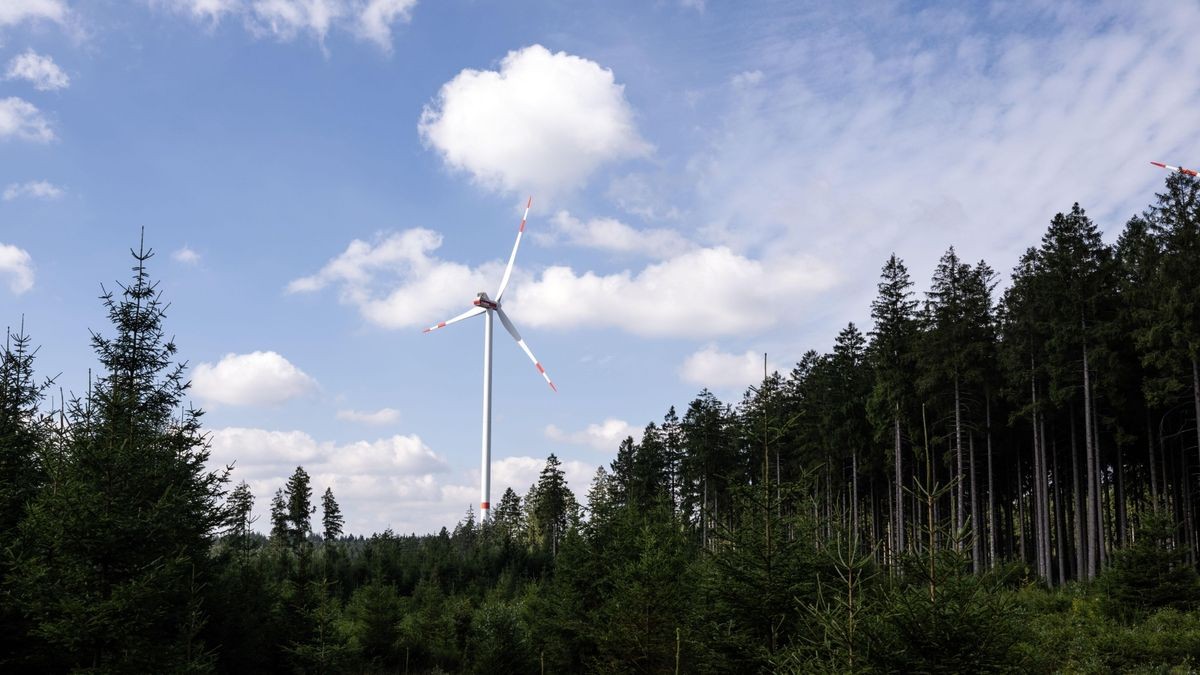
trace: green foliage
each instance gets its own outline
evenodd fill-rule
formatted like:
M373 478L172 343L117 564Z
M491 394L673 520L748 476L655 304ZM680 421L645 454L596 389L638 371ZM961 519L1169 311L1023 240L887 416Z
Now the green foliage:
M1112 562L1097 579L1097 588L1102 595L1101 605L1107 615L1128 623L1142 619L1155 609L1170 608L1185 611L1200 607L1200 576L1187 560L1187 550L1179 541L1177 528L1171 519L1160 513L1152 512L1145 515L1135 543L1114 553Z
M210 551L215 531L227 521L220 504L227 472L207 470L208 450L200 428L200 412L181 408L187 385L163 326L165 307L144 266L153 253L135 252L134 278L120 293L101 296L114 332L111 338L95 332L91 341L103 370L85 399L71 402L66 413L69 423L47 479L55 487L38 492L19 527L20 558L11 583L31 625L30 635L43 662L54 668L154 672L207 669L211 664L210 652L196 637L204 621L202 593L210 578Z

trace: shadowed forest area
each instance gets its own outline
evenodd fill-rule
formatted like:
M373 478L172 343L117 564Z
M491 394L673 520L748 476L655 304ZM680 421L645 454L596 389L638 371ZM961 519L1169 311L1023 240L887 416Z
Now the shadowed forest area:
M1026 250L1002 294L987 262L968 263L947 249L921 298L898 257L885 261L866 331L851 323L838 333L830 353L808 351L790 373L773 373L731 404L706 391L621 444L610 467L598 469L584 504L577 503L553 454L525 496L507 490L486 523L469 511L455 529L427 535L346 535L333 492L316 497L301 466L273 497L270 523L254 524L250 489L209 468L201 413L183 406L187 375L164 323L165 307L138 251L132 281L102 298L112 325L90 337L99 365L85 395L52 405L52 383L37 376L34 342L24 328L9 335L0 369L0 666L8 672L547 672L1196 672L1200 646L1200 181L1172 173L1161 195L1109 245L1079 205L1053 217L1039 244Z

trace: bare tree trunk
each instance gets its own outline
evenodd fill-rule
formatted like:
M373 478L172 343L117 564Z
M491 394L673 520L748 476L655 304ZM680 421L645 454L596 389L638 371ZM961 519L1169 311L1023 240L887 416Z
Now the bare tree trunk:
M1123 453L1120 443L1116 444L1117 455L1115 497L1116 504L1117 534L1116 545L1122 547L1126 546L1127 520L1125 499Z
M852 449L852 522L852 530L853 536L857 536L859 532L858 505L859 498L858 481L857 456L857 449Z
M972 433L967 435L969 440L969 468L971 488L970 493L970 520L972 536L972 554L973 568L976 573L980 573L983 567L982 562L982 539L980 535L981 529L980 523L977 517L977 505L978 499L976 473L974 434Z
M895 407L894 418L894 467L896 481L895 490L895 530L896 552L903 552L905 547L904 526L904 511L902 455L900 417L898 402Z
M1043 498L1042 486L1046 474L1040 432L1037 391L1034 365L1031 358L1031 396L1033 411L1031 422L1033 434L1033 457L1034 461L1032 486L1034 497L1033 528L1035 543L1036 568L1038 576L1044 579L1049 579L1048 559L1045 555L1047 546L1043 538L1044 531L1043 526L1047 510Z
M994 568L997 556L996 527L996 514L993 472L993 456L990 414L990 393L986 401L986 415L985 422L986 426L988 489L988 531L989 553L989 567Z
M1055 537L1058 577L1058 585L1064 585L1066 581L1066 544L1064 534L1066 530L1065 525L1065 517L1063 505L1063 494L1062 483L1059 479L1058 455L1056 439L1056 433L1051 443L1052 468L1054 479L1054 507Z
M955 430L956 472L957 479L955 513L956 530L962 533L965 523L965 490L964 459L962 443L962 436L960 390L959 376L956 371L954 380ZM956 549L961 547L961 542L956 539Z
M1088 552L1086 570L1086 580L1093 580L1097 573L1097 565L1099 553L1098 539L1099 535L1098 528L1099 519L1098 506L1099 501L1097 475L1098 470L1094 448L1090 379L1087 347L1085 342L1083 348L1083 375L1085 426L1085 446L1088 493L1087 500L1087 531L1086 544Z
M1026 538L1027 532L1025 516L1025 504L1020 452L1017 453L1017 489L1019 528L1019 534L1018 538L1020 559L1023 563L1027 563L1027 553Z
M1146 417L1149 465L1151 500L1151 506L1152 510L1157 510L1159 491L1156 464L1156 453L1150 412L1147 408Z
M1074 406L1070 410L1070 426L1071 450L1073 481L1073 498L1074 534L1076 569L1076 579L1082 580L1086 577L1087 561L1089 556L1085 544L1085 536L1083 519L1084 508L1080 501L1082 495L1082 491L1077 448L1076 421L1074 414Z
M1096 504L1099 534L1098 544L1098 572L1104 569L1107 563L1108 547L1111 538L1107 536L1108 532L1106 525L1108 511L1105 509L1106 491L1103 481L1103 466L1100 459L1100 446L1099 419L1095 398L1093 395L1092 400L1093 409L1092 413L1093 435L1094 442L1093 449L1096 467L1096 480L1098 488L1096 499Z

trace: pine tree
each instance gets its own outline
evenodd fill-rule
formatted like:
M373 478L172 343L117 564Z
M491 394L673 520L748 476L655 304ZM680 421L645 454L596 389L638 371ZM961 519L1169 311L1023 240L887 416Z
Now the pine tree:
M322 498L322 522L324 530L324 540L327 542L333 541L342 535L343 522L343 516L331 490L328 486Z
M561 467L561 463L555 455L550 454L538 480L533 498L533 510L536 532L541 543L549 549L552 555L557 555L559 543L577 514L578 506L573 494L568 487Z
M915 374L916 299L912 299L912 283L907 270L902 261L893 253L883 268L876 299L872 302L871 311L874 327L871 333L871 359L875 374L875 381L869 401L869 412L879 438L890 438L893 451L893 470L895 515L893 519L894 546L896 551L906 551L904 505L904 470L902 448L902 418L912 396L912 384Z
M258 518L251 515L254 502L253 495L247 483L243 480L231 492L227 500L227 510L229 518L230 535L234 548L242 553L243 562L248 558L250 545L250 527Z
M285 499L283 489L279 487L273 497L271 511L271 539L279 545L286 545L288 542L288 533L289 529L288 524L287 503Z
M167 672L208 667L212 657L196 637L204 622L201 590L210 576L212 538L228 518L220 505L228 472L206 469L209 452L200 428L200 411L181 407L188 386L163 325L166 307L145 268L153 253L143 248L134 253L133 281L117 294L106 292L101 296L114 332L111 337L93 332L91 342L103 370L86 398L70 403L62 452L50 478L56 489L40 491L20 528L25 550L16 585L36 639L45 645L45 662L52 670L81 669L134 672Z
M298 466L288 481L284 491L287 507L288 539L289 545L294 549L298 549L306 542L311 529L311 516L315 511L315 506L311 506L311 498L312 494L309 476L302 466Z

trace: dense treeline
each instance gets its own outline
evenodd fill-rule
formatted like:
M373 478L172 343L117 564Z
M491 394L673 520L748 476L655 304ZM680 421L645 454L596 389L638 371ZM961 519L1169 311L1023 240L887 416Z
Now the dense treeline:
M1054 217L1040 243L1023 254L1002 294L987 262L964 263L952 247L942 257L922 298L900 258L885 261L866 333L852 323L839 332L829 353L807 352L789 373L768 374L733 405L707 391L621 444L610 467L598 470L583 504L577 502L554 455L525 496L508 489L486 523L469 512L453 530L425 536L349 536L332 490L315 499L303 466L273 495L268 536L255 530L250 489L209 464L199 412L183 407L184 371L163 328L164 310L139 250L132 283L103 296L114 334L91 337L101 367L85 395L57 406L46 402L52 383L35 379L32 342L23 329L8 337L0 369L0 664L19 671L168 672L842 672L1113 671L1193 668L1200 655L1200 365L1200 182L1174 173L1154 205L1130 221L1112 246L1078 205Z

